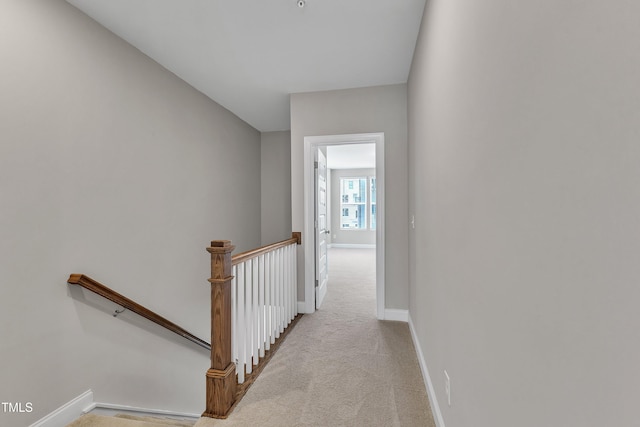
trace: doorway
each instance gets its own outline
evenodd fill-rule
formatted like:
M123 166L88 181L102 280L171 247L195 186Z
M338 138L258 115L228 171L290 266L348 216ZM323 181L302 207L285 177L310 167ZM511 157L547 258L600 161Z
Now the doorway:
M318 193L316 185L316 165L317 153L321 151L326 152L327 147L334 146L344 146L354 144L375 144L375 207L375 241L376 263L376 313L378 319L384 319L384 292L385 288L384 277L385 248L384 233L385 224L384 185L384 133L369 133L365 134L331 135L323 136L310 136L304 138L304 227L305 235L315 237L311 239L304 239L305 267L305 303L304 312L313 313L316 309L317 291L316 281L318 277L319 268L317 258L316 237L318 233L316 213L316 207L318 200ZM370 202L366 209L372 209Z

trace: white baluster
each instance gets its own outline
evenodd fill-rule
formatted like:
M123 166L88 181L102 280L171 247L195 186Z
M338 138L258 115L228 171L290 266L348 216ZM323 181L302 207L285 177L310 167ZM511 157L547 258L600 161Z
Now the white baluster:
M290 267L289 272L290 270L291 284L291 319L293 320L297 314L296 311L296 296L295 298L296 290L296 281L294 273L295 273L295 252L296 248L295 245L291 245L290 250Z
M284 302L285 319L284 323L285 327L289 324L291 319L290 314L291 303L290 300L291 291L290 286L291 285L290 270L289 247L284 248L285 255L284 270L285 278L286 298Z
M272 257L271 261L272 271L271 269L272 285L272 297L270 306L271 310L270 317L271 315L271 341L272 345L275 342L277 326L277 312L276 308L277 302L277 262L277 249L271 252Z
M272 253L266 253L265 265L266 269L265 274L266 281L265 282L265 319L266 329L265 350L270 350L271 338L272 334L271 332L272 328L271 315L272 293L272 286L273 282L272 277Z
M265 253L259 257L259 269L260 273L259 278L259 312L258 316L259 320L259 344L260 350L259 354L261 358L265 356L266 327L265 318Z
M288 287L289 291L288 302L288 323L290 323L294 317L293 290L294 282L292 274L292 254L293 248L290 244L287 249L288 253L287 259L288 263L287 271L289 279Z
M275 304L276 310L276 337L279 338L281 330L280 328L282 315L281 311L282 291L282 265L281 267L282 259L282 254L280 248L277 251L277 264L276 271L277 277L276 281L277 285L277 303Z
M280 332L283 332L286 324L285 313L285 281L286 277L285 272L285 262L284 249L281 249L281 260L280 264L281 276L281 290L282 288L281 294L280 311L281 315L280 322Z
M295 252L296 248L294 244L290 248L290 264L291 286L291 293L292 291L291 300L291 319L293 320L297 314L296 309L297 302L296 301L296 289L295 266Z
M276 321L276 316L277 312L276 309L278 289L278 278L277 261L278 257L277 251L273 251L271 254L271 300L270 311L269 315L271 318L271 344L276 343L276 331L278 328Z
M245 344L247 353L246 362L246 373L249 374L252 372L252 359L253 355L252 342L253 325L252 314L252 291L251 287L252 279L252 264L250 260L245 263L245 336Z
M294 312L296 316L298 315L297 294L297 247L295 244L293 247L293 272L294 284L293 282L294 296L293 300L294 302Z
M252 343L253 353L253 365L257 367L259 360L259 341L260 333L259 324L260 326L259 317L259 300L258 302L259 294L259 269L258 258L253 258L252 262L253 266L252 291L253 291L252 309L253 317L253 339Z

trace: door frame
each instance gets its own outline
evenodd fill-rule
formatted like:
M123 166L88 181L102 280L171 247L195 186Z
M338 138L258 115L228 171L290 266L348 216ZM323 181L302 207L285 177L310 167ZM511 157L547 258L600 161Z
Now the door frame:
M315 231L314 223L315 219L314 204L315 184L314 173L314 151L322 146L370 143L375 143L376 149L376 276L376 311L378 319L384 319L385 301L385 201L384 145L384 144L384 133L374 133L313 136L304 136L304 223L304 236L314 236ZM305 294L304 313L311 313L315 312L315 237L303 239L304 252L305 256L304 265L304 284Z

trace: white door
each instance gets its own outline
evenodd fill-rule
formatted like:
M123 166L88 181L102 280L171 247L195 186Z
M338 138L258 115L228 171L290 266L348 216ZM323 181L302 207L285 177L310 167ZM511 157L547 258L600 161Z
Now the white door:
M315 163L315 182L316 180L315 191L316 195L315 200L315 238L316 242L315 247L316 280L315 284L316 288L316 308L320 307L327 291L328 274L327 265L327 236L330 232L327 228L327 172L326 159L320 149L316 149L317 159Z

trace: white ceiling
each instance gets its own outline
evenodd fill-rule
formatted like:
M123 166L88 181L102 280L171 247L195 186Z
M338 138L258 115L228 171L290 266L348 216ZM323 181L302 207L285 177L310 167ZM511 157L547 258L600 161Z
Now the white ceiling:
M327 146L327 168L332 169L347 169L372 168L376 168L375 143L365 144L350 144Z
M119 36L260 131L290 130L289 94L296 93L403 83L407 80L425 0L306 0L305 8L299 8L296 0L66 0Z

